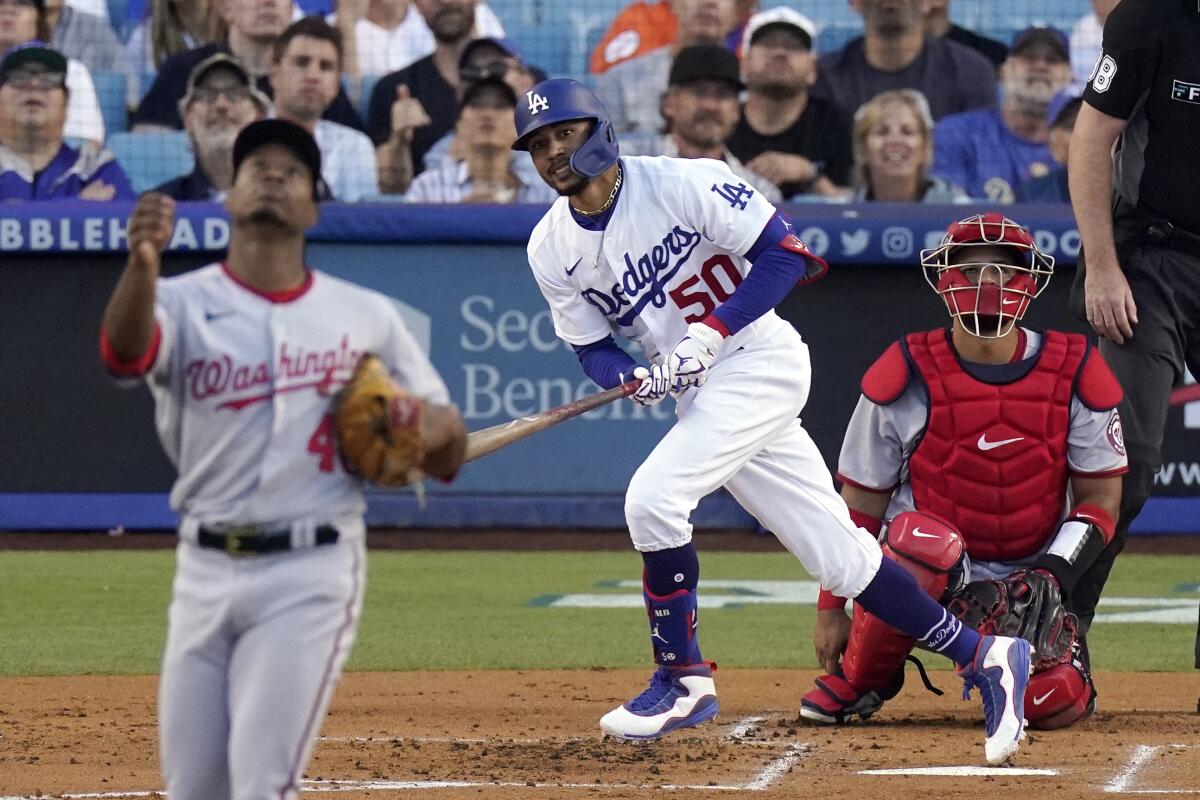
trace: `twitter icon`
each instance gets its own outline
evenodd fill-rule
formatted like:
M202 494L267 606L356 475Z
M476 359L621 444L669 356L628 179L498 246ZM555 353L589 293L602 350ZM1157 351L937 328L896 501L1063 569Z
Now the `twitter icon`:
M860 228L852 232L842 232L840 235L842 247L842 254L846 257L851 257L859 255L867 249L870 241L870 234L869 230Z

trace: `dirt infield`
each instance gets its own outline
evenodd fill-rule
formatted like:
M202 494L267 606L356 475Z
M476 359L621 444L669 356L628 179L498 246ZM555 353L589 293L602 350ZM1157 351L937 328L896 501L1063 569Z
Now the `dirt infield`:
M948 695L939 698L910 686L871 723L835 729L798 725L794 707L812 672L722 670L718 675L723 712L716 723L655 743L634 745L602 739L595 723L600 714L629 695L647 676L641 671L352 673L341 684L305 784L306 796L329 792L339 798L463 798L553 800L653 797L673 786L681 797L805 797L970 798L1038 796L1097 798L1119 794L1200 794L1200 717L1195 711L1198 686L1195 674L1100 674L1101 708L1094 718L1067 731L1032 733L1011 768L984 771L977 701L960 702L950 673L934 674ZM50 795L101 797L140 797L161 787L157 766L153 676L124 677L18 678L0 680L0 800ZM910 774L863 774L867 770L900 770ZM932 768L945 774L912 774Z

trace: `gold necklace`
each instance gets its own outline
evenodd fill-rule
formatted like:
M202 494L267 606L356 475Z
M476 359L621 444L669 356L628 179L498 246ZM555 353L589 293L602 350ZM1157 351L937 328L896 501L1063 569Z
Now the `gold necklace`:
M615 200L622 183L623 169L618 164L618 173L611 191L605 203L598 209L594 211L587 211L577 208L574 209L579 213L591 217L597 216L607 211L613 204Z

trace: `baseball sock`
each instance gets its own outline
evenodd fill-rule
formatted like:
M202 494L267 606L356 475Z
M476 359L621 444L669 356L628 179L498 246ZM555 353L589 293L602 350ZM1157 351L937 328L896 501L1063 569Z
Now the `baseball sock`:
M656 662L663 666L686 666L703 662L696 636L698 622L696 589L699 571L698 557L693 544L689 543L683 546L666 550L642 553L644 563L643 584L650 629L650 636Z
M901 565L884 556L875 577L855 600L864 609L900 631L916 639L929 649L947 656L957 665L965 665L973 660L981 637L976 631L964 625L920 588L914 579Z
M695 590L698 583L699 565L697 553L693 543L690 542L682 546L665 550L642 553L644 568L644 584L649 591L659 595L668 595L680 589Z

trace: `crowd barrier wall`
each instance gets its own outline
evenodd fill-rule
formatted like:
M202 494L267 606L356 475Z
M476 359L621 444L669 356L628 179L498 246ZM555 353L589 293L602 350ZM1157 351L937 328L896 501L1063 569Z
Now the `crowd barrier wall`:
M6 299L0 321L0 438L6 457L0 461L0 529L161 529L174 525L166 498L174 473L155 437L151 402L146 388L118 389L97 360L97 333L102 310L122 265L128 204L29 205L9 207L0 219L0 295ZM552 321L528 269L523 246L543 207L328 206L310 237L308 260L313 267L375 288L395 299L442 374L472 431L541 410L594 391L569 348L554 336ZM803 421L832 467L857 396L860 375L887 345L905 332L945 324L945 310L916 267L920 248L934 245L948 222L965 214L963 207L795 205L788 210L803 238L833 265L826 280L792 292L778 310L798 328L811 348L814 379ZM412 491L370 493L368 522L375 525L446 527L621 527L624 490L633 471L672 422L671 403L647 410L622 400L473 462L451 485L429 482L423 507ZM1163 483L1134 528L1141 532L1200 534L1200 398L1190 386L1177 391L1168 429ZM1057 274L1028 316L1030 326L1086 330L1065 311L1079 240L1068 208L1029 206L1013 212L1033 228L1042 248L1058 258ZM228 241L228 221L217 205L183 204L164 268L171 275L217 259ZM722 492L704 500L694 519L699 527L753 527L753 520Z

